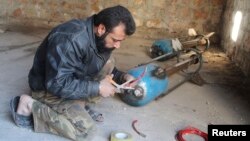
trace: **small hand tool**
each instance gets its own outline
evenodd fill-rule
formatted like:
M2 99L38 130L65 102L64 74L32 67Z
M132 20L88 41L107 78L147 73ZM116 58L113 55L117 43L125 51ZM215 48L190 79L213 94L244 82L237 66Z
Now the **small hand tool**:
M120 85L118 84L113 80L112 79L110 76L110 81L116 88L116 92L121 93L123 89L124 90L134 90L134 88L133 87L125 86L128 84L132 82L133 81L135 80L131 80L127 81L124 83Z

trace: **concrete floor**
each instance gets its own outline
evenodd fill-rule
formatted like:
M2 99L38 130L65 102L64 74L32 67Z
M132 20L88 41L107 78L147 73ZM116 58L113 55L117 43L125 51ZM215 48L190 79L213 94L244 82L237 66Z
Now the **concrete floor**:
M240 92L235 90L236 86L218 85L211 83L206 84L201 87L189 82L187 82L163 98L152 102L142 107L133 107L129 106L120 100L118 96L103 99L93 106L95 109L104 114L105 122L97 124L99 130L93 141L107 141L112 131L122 130L131 133L135 141L166 141L175 140L175 136L178 130L182 129L188 126L193 126L207 133L207 125L211 123L214 124L250 124L249 97L246 92ZM42 141L52 141L67 140L67 139L54 135L39 133L17 127L13 122L10 113L9 106L9 102L12 97L25 93L29 93L29 89L27 81L27 75L32 63L35 50L39 43L46 35L48 31L46 30L14 29L14 28L4 33L0 33L0 108L0 140L17 141L31 140ZM147 47L151 45L154 40L147 40L140 38L130 38L124 42L122 49L116 50L114 55L117 61L118 68L125 71L132 67L149 59L146 53ZM137 129L148 136L145 138L141 137L132 129L131 124L134 119L138 120ZM202 76L208 80L213 80L214 75L210 75L206 70L202 70ZM194 141L201 141L202 139L194 135L190 135L185 137ZM174 75L170 79L170 83L178 81Z

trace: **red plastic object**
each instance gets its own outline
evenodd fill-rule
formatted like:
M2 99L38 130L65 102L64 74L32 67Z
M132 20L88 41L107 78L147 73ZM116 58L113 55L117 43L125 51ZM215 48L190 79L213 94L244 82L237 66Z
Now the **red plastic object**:
M144 76L146 71L147 71L147 66L145 66L144 70L139 76L139 77L134 80L130 82L130 84L133 83L140 81Z
M207 133L204 132L196 128L192 127L188 127L184 129L179 131L178 132L176 136L177 140L180 141L186 141L183 137L184 135L189 134L194 134L200 136L206 141L208 141L208 137Z

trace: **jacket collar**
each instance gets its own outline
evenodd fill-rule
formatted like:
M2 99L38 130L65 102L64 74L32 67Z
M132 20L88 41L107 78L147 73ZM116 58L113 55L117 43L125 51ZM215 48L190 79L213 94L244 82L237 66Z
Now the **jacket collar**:
M94 24L93 22L94 18L94 15L92 16L88 18L87 17L86 23L87 27L88 35L90 39L90 45L93 49L97 50L96 44L95 41Z

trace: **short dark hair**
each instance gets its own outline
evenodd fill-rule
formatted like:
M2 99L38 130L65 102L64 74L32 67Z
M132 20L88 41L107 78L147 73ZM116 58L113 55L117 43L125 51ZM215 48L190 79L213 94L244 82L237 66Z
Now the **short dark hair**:
M94 25L97 26L101 24L103 24L105 27L107 32L111 32L113 28L117 26L121 23L123 23L125 26L125 31L126 35L132 35L135 31L136 28L134 20L131 14L128 9L122 6L118 5L119 6L116 6L104 9L94 16Z

